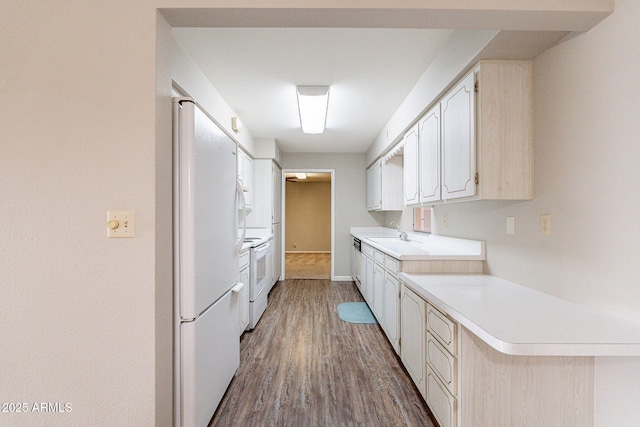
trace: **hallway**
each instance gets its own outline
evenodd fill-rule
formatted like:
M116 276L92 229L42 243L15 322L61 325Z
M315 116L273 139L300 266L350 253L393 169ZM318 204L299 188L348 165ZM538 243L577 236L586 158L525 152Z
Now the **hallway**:
M254 331L245 333L241 341L241 365L209 426L345 426L349 425L378 426L437 426L430 413L378 324L353 324L342 321L338 316L336 306L343 302L363 300L353 282L332 282L328 280L297 280L291 279L279 283L270 294L268 308Z
M288 279L331 279L331 253L285 253L285 277Z

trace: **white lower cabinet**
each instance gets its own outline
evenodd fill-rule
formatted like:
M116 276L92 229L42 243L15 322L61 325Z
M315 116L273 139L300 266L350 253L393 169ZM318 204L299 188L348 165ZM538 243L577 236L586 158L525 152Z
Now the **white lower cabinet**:
M385 272L383 268L380 264L374 262L373 279L374 297L374 301L373 312L382 328L385 329L384 309L385 305L385 294L384 290Z
M457 393L457 361L456 357L452 355L434 338L432 334L428 332L427 335L427 348L426 352L427 356L427 364L438 377L445 387L453 394Z
M404 285L402 289L401 306L401 334L400 355L403 363L413 381L426 401L426 365L425 350L426 328L426 304L424 300Z
M374 267L375 263L374 263L373 259L367 256L366 259L366 269L365 267L366 275L366 284L364 297L370 308L373 309L374 303Z
M398 355L400 350L400 283L397 277L400 270L400 261L395 259L368 245L363 243L361 247L360 267L360 279L359 288L361 293L393 347Z
M360 260L360 292L363 297L366 295L367 286L368 284L368 280L366 268L367 262L367 257L363 250L361 253ZM364 245L361 246L364 248Z
M457 355L458 325L410 289L403 283L401 303L400 348L401 359L414 382L424 398L441 427L458 427L459 362Z
M458 375L459 371L457 354L458 350L458 324L437 309L431 304L427 302L426 328L427 332L426 341L427 384L426 401L441 427L454 427L458 425L457 418L457 404L459 389Z
M489 346L486 342L443 313L434 303L421 297L401 281L401 325L400 348L401 360L426 402L440 427L459 427L566 426L593 427L594 358L581 356L515 356L502 353Z
M385 306L384 307L384 313L385 325L384 330L395 351L399 354L400 347L399 342L400 333L399 329L400 299L400 281L386 270L385 274L384 293Z
M282 269L282 228L281 224L277 223L272 225L273 235L272 244L273 242L273 260L272 279L272 283L274 286L276 282L280 280Z
M426 401L433 414L441 427L453 427L457 425L456 415L457 413L457 401L448 391L435 374L430 365L427 365L426 392Z
M249 251L247 250L240 254L238 259L239 281L245 285L240 292L240 335L244 332L249 325L250 295L249 286L250 288L249 257Z

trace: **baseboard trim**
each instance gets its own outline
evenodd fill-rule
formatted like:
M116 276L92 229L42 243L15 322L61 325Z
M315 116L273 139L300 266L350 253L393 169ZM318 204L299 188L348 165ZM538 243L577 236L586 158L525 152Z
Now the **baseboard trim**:
M286 254L301 254L310 253L308 254L317 253L322 253L322 254L326 253L330 254L332 252L330 251L285 251Z
M352 277L350 276L333 276L331 280L334 281L353 281Z

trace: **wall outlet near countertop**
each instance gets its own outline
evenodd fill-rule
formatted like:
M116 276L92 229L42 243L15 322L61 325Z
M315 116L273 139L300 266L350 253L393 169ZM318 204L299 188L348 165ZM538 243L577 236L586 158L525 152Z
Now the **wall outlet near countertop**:
M542 214L540 223L541 231L542 235L549 236L551 236L552 232L552 216L549 214Z
M443 226L444 228L448 228L449 223L448 218L448 216L446 215L444 216L443 217Z
M506 217L506 233L509 235L515 235L515 217L511 216L507 216L509 217Z

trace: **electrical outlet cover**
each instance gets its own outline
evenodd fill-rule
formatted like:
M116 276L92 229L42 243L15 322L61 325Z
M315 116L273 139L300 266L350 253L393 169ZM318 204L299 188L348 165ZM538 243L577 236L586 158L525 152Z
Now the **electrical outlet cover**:
M549 214L544 214L542 215L541 216L541 223L540 225L541 229L541 233L546 236L551 236L552 232L552 216Z

